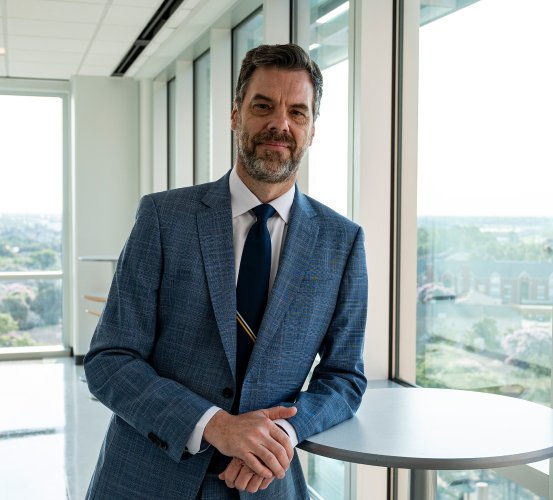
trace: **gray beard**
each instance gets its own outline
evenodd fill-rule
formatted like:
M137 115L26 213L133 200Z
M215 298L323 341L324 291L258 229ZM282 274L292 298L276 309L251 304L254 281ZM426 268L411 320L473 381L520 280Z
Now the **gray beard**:
M280 152L274 151L265 151L265 158L257 158L255 151L255 144L252 150L247 149L248 139L243 132L239 132L236 139L237 151L237 156L243 165L246 171L250 177L258 181L272 184L276 184L284 182L288 180L297 173L303 155L307 147L300 151L296 155L292 154L290 158L282 161Z

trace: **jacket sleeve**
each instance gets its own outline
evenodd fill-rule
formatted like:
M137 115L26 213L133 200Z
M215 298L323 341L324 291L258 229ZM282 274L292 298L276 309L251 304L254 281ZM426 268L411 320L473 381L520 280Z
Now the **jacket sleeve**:
M366 387L366 379L363 372L363 349L367 310L368 287L363 232L359 228L348 257L341 281L334 313L319 350L320 362L315 368L306 391L300 392L294 405L298 408L297 414L288 421L293 425L300 443L307 438L352 417L359 406Z
M146 195L141 201L134 226L120 257L104 311L96 328L89 351L84 360L85 371L90 391L104 404L141 434L149 439L176 461L180 461L188 439L196 423L213 404L177 382L160 376L148 362L155 344L158 293L163 267L163 252L158 215L153 198Z

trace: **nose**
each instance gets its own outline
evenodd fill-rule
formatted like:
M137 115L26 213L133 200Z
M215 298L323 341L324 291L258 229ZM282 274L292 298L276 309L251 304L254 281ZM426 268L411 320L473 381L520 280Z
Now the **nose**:
M289 122L287 112L284 107L276 107L271 115L269 122L266 126L271 130L281 132L285 131L286 132L290 132L289 126Z

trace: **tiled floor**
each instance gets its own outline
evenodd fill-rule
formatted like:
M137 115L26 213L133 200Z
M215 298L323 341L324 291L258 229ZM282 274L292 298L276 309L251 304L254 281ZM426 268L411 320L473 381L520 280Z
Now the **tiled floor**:
M48 500L80 500L84 498L111 412L98 402L90 398L86 384L80 380L84 376L83 367L76 367L72 358L61 358L53 360L0 362L0 500L27 500L31 499Z

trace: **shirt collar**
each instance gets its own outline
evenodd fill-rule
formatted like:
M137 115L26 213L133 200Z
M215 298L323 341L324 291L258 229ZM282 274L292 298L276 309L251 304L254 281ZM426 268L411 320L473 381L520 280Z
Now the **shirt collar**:
M230 173L229 180L229 186L231 198L231 206L233 219L247 212L262 203L247 187L240 178L236 172L236 168L233 168ZM269 203L277 212L279 216L283 219L286 224L288 222L295 194L295 183L289 190L279 197Z

